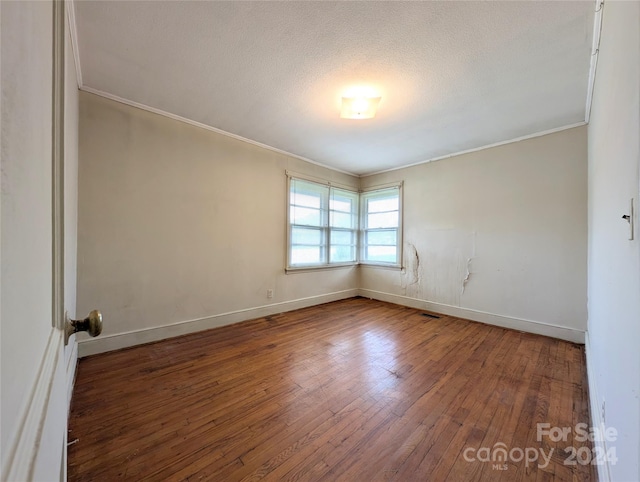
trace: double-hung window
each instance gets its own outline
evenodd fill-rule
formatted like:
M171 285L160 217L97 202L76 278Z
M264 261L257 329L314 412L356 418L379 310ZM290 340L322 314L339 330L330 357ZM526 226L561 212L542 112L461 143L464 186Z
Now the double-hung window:
M359 197L357 192L340 189L331 187L330 190L330 217L329 221L330 227L329 239L330 239L329 259L330 263L355 263L357 259L358 225L358 209Z
M396 267L401 265L401 205L400 185L392 187L365 192L361 194L362 213L361 218L361 225L360 262L367 264L374 264L392 266Z
M358 206L358 193L326 184L290 177L289 182L289 207L287 269L318 267L346 264L353 264L357 262Z
M354 190L334 186L327 182L319 182L288 175L289 190L288 197L287 270L316 268L354 264L359 263L397 267L401 266L402 227L401 222L401 184L359 193Z

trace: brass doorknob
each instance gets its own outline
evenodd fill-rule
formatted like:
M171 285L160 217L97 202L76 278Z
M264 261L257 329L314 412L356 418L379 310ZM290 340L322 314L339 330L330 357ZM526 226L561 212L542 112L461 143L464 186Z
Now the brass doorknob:
M67 318L65 322L65 344L67 344L69 337L73 334L81 331L85 331L92 337L98 336L102 331L102 314L97 310L92 310L87 317L81 320L72 320Z

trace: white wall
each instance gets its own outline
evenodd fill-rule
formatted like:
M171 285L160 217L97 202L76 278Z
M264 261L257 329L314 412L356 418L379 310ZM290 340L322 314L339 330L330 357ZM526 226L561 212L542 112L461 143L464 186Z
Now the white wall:
M51 167L52 73L52 8L50 2L0 2L1 16L1 84L2 93L1 192L1 295L2 301L0 317L1 361L0 389L2 396L0 423L0 442L3 469L10 455L9 450L18 435L39 370L52 328L51 282L52 278L51 237Z
M586 244L587 128L579 127L552 134L425 164L363 178L363 187L404 180L404 272L375 268L362 268L360 285L362 294L486 322L583 342L586 325Z
M104 332L99 338L79 342L81 355L120 347L320 302L355 295L357 286L357 268L325 270L321 272L285 274L286 220L286 169L355 186L358 179L212 132L87 93L80 93L78 263L78 312L82 314L94 308L102 309L104 317ZM274 299L267 299L267 289L274 289Z
M586 126L411 168L358 179L91 94L81 93L80 136L78 311L84 313L99 307L105 316L104 336L81 342L80 355L95 353L319 302L358 293L505 326L583 342L586 321ZM345 269L284 275L286 194L285 169L364 187L404 179L405 223L405 272L372 268ZM274 300L266 299L266 289L275 289Z
M638 220L640 137L640 3L607 1L604 6L602 33L588 136L589 166L588 289L589 309L587 359L594 421L601 422L601 403L605 402L605 424L618 430L618 440L607 445L616 449L619 461L610 467L611 479L615 481L640 481L640 256L640 229L635 231L636 240L628 241L628 225L620 216L629 213L629 199L635 198L636 224Z

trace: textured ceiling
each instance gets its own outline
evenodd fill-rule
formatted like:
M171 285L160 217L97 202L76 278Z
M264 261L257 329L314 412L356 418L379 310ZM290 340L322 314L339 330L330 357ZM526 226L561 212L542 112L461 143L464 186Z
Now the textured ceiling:
M594 3L590 1L460 2L366 2L300 1L219 2L75 1L75 8L82 86L177 115L341 170L364 174L407 165L584 121L592 39ZM382 97L377 116L369 120L340 119L340 98L346 89L360 85L374 87Z

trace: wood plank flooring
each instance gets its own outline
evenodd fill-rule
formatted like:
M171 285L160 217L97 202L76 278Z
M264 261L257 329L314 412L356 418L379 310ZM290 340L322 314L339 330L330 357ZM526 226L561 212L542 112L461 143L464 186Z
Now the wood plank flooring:
M449 317L430 318L418 310L361 298L353 298L80 360L70 419L68 451L68 480L73 481L155 480L162 481L338 480L343 481L581 481L596 480L594 465L566 465L565 447L583 447L570 433L566 441L539 436L536 423L548 423L550 427L573 427L580 422L589 423L585 367L583 346ZM551 458L547 465L540 451Z

